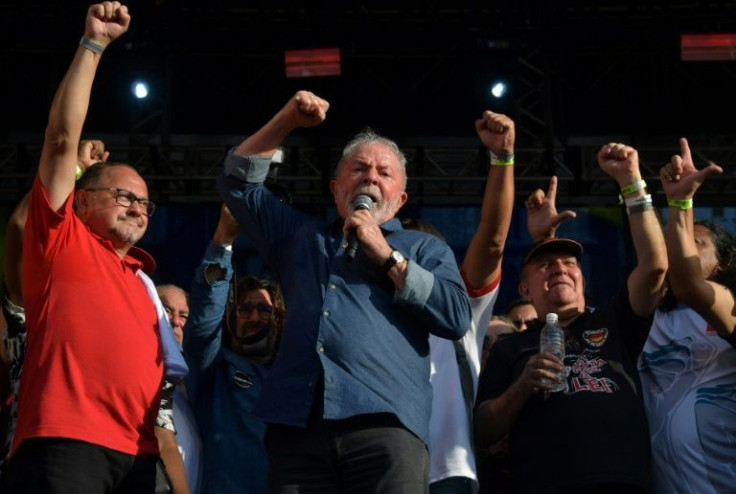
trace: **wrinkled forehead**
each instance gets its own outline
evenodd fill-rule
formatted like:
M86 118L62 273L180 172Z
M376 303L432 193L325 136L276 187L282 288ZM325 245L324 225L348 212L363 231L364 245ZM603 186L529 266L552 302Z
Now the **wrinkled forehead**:
M550 263L558 260L565 261L572 261L576 266L580 267L579 260L574 255L567 252L559 251L552 251L548 252L544 252L534 256L522 267L522 276L533 270Z
M159 298L160 298L163 304L175 309L182 311L188 311L189 309L186 295L182 291L172 287L163 287L158 289Z
M123 189L133 192L137 197L148 197L148 190L147 185L141 176L133 169L127 166L114 166L104 169L98 180L98 185Z
M348 154L342 158L339 167L345 164L364 163L373 163L379 166L394 168L400 171L404 170L400 156L397 155L395 150L389 144L379 141L368 141L357 146Z

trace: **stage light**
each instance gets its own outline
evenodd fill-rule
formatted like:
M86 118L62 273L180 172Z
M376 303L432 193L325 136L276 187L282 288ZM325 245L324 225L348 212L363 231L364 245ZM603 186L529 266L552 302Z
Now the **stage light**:
M501 98L507 93L507 88L506 84L502 81L497 81L492 85L491 90L491 94L496 98Z
M136 98L141 99L145 99L149 94L149 85L144 81L138 80L133 83L132 87L132 91Z

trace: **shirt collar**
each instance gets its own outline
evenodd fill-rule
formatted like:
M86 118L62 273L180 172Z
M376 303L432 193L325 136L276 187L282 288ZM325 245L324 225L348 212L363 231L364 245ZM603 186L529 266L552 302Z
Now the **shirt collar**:
M156 262L150 254L144 250L133 245L128 251L122 261L132 269L134 270L141 269L148 275L152 275L156 268ZM117 255L117 253L111 241L103 238L90 230L88 230L91 235L106 248Z
M129 249L126 258L131 258L139 263L142 270L148 275L152 275L156 268L156 263L153 257L146 251L138 247L134 246Z
M386 232L392 233L396 231L403 230L400 220L395 217L380 225L380 228Z

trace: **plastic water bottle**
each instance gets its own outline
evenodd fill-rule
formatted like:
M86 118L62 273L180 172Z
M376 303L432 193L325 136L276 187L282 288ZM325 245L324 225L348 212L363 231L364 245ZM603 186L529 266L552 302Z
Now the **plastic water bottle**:
M555 313L548 313L545 318L546 324L543 328L540 335L540 352L548 352L558 357L564 364L565 352L565 337L564 330L558 325L558 315ZM553 381L549 379L542 379L545 384L555 385L549 392L554 392L563 391L567 389L565 370L560 371L558 381Z

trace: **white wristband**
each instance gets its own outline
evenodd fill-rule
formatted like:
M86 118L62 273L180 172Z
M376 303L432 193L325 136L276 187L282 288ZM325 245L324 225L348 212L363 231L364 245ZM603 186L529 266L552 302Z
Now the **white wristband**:
M647 194L642 196L636 196L625 199L625 203L627 207L629 207L640 204L652 203L652 198L651 194Z
M79 45L90 51L99 55L103 54L104 47L93 41L83 36L80 40Z

